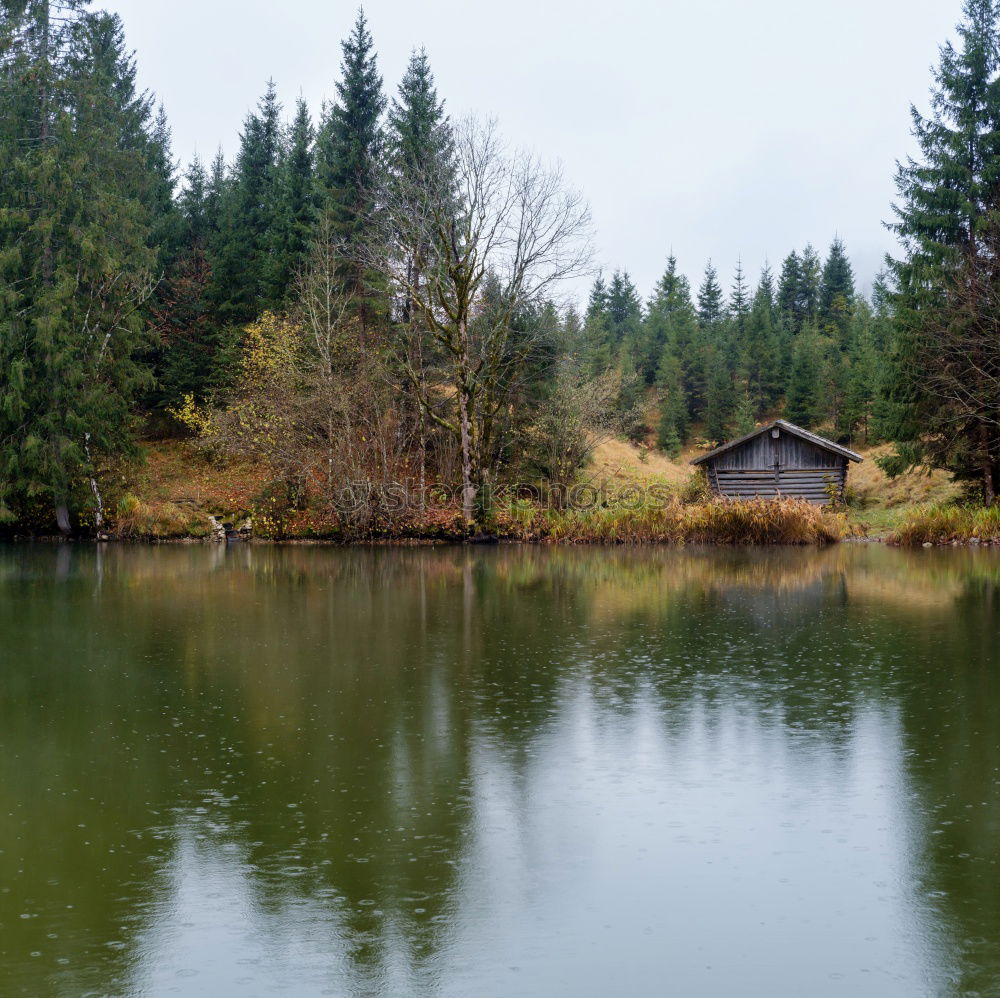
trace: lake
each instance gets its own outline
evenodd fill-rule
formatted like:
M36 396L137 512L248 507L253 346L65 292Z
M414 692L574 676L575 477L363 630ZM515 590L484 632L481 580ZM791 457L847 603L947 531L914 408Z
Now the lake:
M467 996L927 996L1000 994L1000 553L990 550L902 551L851 543L821 550L278 547L239 544L171 547L0 546L0 995Z

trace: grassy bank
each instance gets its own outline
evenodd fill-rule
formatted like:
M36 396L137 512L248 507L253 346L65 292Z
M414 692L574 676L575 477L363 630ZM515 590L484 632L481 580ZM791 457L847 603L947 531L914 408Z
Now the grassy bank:
M1000 507L995 506L990 508L965 506L951 503L922 506L906 510L899 522L887 538L888 543L905 546L960 544L1000 544Z
M848 508L836 514L793 501L736 503L712 500L692 477L689 460L703 451L691 447L673 461L655 450L617 439L598 446L585 478L609 493L590 509L561 509L525 501L499 501L479 525L469 530L455 504L441 503L402 515L372 518L369 523L344 525L317 507L294 508L270 486L267 470L248 462L210 460L195 444L179 439L146 443L144 459L108 484L105 499L108 533L122 540L155 541L211 539L223 521L239 526L249 518L257 539L350 541L379 540L463 541L478 532L506 540L564 544L716 543L723 544L827 544L846 536L866 536L899 544L947 543L975 538L984 544L997 539L1000 521L952 503L957 491L944 474L912 474L889 481L875 463L879 450L867 451L865 463L850 470ZM636 488L648 494L655 486L657 501L638 505L623 498ZM55 531L40 522L25 524L19 533L40 535Z
M377 517L365 524L344 524L320 508L294 509L268 489L267 475L254 466L210 461L189 442L161 441L147 445L145 457L118 494L108 502L108 533L118 539L155 541L211 538L219 522L242 523L249 518L255 538L269 540L323 540L337 542L388 540L464 541L478 534L503 540L556 544L716 543L721 544L828 544L853 530L845 517L795 500L731 502L711 498L694 482L686 462L670 462L658 454L646 459L638 449L618 441L598 455L596 469L609 491L589 509L560 509L533 500L501 499L475 528L468 527L455 503L436 503L392 517ZM655 484L657 498L636 500L634 487L641 486L646 496Z

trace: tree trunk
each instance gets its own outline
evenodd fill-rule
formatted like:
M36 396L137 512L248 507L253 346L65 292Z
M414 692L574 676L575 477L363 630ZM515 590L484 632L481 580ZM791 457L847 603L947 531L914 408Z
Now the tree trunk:
M92 473L90 479L90 484L95 503L95 527L96 531L100 531L104 526L103 503L102 497L95 477ZM85 432L85 452L92 471L93 471L90 448L89 449L90 432Z
M58 500L55 506L55 515L57 524L60 531L64 536L69 536L72 531L68 507L66 500Z
M980 423L980 443L983 450L982 464L983 484L983 494L984 504L988 507L992 506L995 499L994 478L994 468L989 446L989 431L986 424Z
M473 477L473 469L471 435L471 424L466 386L462 385L459 391L460 433L462 464L462 507L463 515L467 523L473 522L476 494L476 488Z

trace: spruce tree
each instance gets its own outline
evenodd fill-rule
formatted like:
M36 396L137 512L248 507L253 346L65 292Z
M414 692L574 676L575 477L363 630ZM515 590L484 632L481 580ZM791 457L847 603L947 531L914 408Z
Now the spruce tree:
M975 481L986 503L992 503L1000 488L1000 401L993 387L1000 362L996 348L1000 333L990 310L980 305L977 289L993 265L1000 240L996 222L997 192L1000 181L1000 87L998 83L1000 15L994 0L965 0L958 47L943 45L933 80L930 118L912 109L913 133L919 146L919 156L898 166L894 229L903 246L903 256L890 262L895 333L891 352L892 372L882 413L883 423L896 444L896 455L883 465L892 473L920 464L950 470L958 479Z
M801 281L799 291L799 305L803 321L813 321L818 317L821 291L822 264L819 254L811 244L807 244L800 258Z
M734 280L730 295L729 312L732 318L737 339L742 345L745 334L745 324L750 311L751 302L741 260L738 260L735 273Z
M709 260L705 270L703 280L698 292L697 314L699 323L703 330L710 330L723 320L725 316L724 297L722 288L719 283L716 271Z
M381 121L386 105L373 42L363 10L359 9L352 31L342 43L341 77L337 84L337 101L323 114L317 138L317 178L320 210L328 213L334 235L340 244L345 263L341 273L345 292L357 302L357 312L365 329L373 325L384 308L378 277L367 269L362 259L361 247L366 227L376 204L376 193L384 168L384 138Z
M453 152L453 142L450 124L444 109L444 101L438 97L427 53L423 48L412 53L405 73L399 85L398 94L392 101L388 114L388 145L393 170L416 179L428 171L446 169Z
M804 317L800 294L802 285L802 266L798 253L793 250L783 261L779 277L777 292L777 304L784 327L792 335L797 334L801 328Z
M146 343L142 310L154 287L156 259L150 247L152 190L157 182L148 157L154 127L149 98L135 91L133 62L124 49L122 26L117 16L86 13L79 2L34 2L8 12L10 41L0 54L0 75L8 91L3 97L13 115L1 123L6 209L0 216L0 365L6 376L0 383L0 516L7 516L23 502L47 502L62 533L73 530L72 514L89 505L98 527L103 519L100 479L107 462L135 450L132 403L147 377L138 358Z
M240 148L231 178L225 185L219 208L220 219L210 258L213 285L212 295L220 325L242 326L267 309L277 308L281 302L281 293L278 251L281 242L279 166L281 140L280 105L273 81L269 81L265 93L258 103L257 110L247 116L241 136Z
M208 296L211 272L208 260L208 247L214 232L209 213L210 184L208 174L197 155L188 167L178 201L182 227L181 249L170 273L161 284L157 303L153 310L153 321L159 342L153 358L156 387L149 401L155 406L163 408L180 405L185 395L191 394L202 402L211 388L219 384L220 374L217 353L219 331Z
M316 200L314 170L314 132L305 100L299 97L279 167L279 198L280 214L276 224L279 231L277 252L275 296L281 299L286 297L295 278L305 263L316 222Z
M846 346L845 339L856 297L853 271L843 243L839 238L835 238L830 248L822 273L819 306L820 323L825 329L835 331L836 336L842 345Z
M876 436L874 416L882 374L882 369L875 331L876 320L867 303L860 299L856 305L852 318L850 361L845 379L843 404L838 429L842 435L851 440L859 440L867 446Z
M707 380L705 410L705 431L707 439L716 443L722 443L729 435L735 410L735 397L732 373L725 351L714 347L709 347L706 353Z
M679 359L669 346L664 350L657 376L658 399L660 408L660 415L657 427L657 446L671 457L678 457L687 432L687 407L684 395L683 373Z
M808 429L814 427L818 423L821 411L820 390L821 349L817 330L811 324L804 327L794 343L792 362L783 416L791 422Z
M755 417L772 408L779 400L783 388L781 347L779 333L775 324L775 311L773 305L773 289L769 271L766 267L761 281L755 293L751 309L746 321L745 338L745 351L742 362L746 377L746 389L752 401Z

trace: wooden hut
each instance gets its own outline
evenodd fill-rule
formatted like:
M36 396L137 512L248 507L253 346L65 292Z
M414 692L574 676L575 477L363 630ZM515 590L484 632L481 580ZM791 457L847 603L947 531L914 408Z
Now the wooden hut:
M820 505L843 498L849 461L862 462L862 457L851 450L785 421L778 419L740 438L727 443L692 461L694 465L704 465L710 487L714 493L734 498L774 498L779 496L801 498Z

